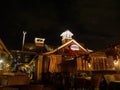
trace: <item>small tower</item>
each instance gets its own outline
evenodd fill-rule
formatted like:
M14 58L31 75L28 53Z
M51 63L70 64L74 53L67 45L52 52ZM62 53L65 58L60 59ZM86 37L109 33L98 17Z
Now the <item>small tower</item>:
M71 40L73 35L73 33L72 33L68 30L67 30L60 35L62 38L62 44L63 44Z
M44 46L44 43L45 39L43 38L35 38L35 45L38 46Z

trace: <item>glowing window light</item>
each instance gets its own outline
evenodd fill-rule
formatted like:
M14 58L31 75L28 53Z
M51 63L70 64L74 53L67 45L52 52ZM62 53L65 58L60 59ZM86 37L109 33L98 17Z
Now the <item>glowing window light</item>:
M45 39L43 38L35 38L35 43L44 43Z

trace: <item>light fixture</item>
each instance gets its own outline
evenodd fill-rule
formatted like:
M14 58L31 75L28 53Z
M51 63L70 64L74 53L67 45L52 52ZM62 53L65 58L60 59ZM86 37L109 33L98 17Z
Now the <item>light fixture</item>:
M113 62L115 66L118 65L118 60L114 60Z
M4 62L2 61L4 60L0 59L0 64Z

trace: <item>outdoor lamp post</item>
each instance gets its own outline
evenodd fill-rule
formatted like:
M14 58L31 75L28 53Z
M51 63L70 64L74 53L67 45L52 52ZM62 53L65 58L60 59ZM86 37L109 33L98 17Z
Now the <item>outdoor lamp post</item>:
M120 68L119 61L118 57L113 61L114 65L116 71L119 72Z

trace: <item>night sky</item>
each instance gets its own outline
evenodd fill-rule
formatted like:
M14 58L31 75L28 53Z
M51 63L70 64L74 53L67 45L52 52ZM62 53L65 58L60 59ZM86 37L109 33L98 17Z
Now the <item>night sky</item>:
M86 48L93 49L100 49L112 44L120 42L120 1L118 0L10 0L8 1L4 1L2 4L1 17L0 24L1 22L0 29L0 38L1 38L8 49L21 49L22 43L23 31L27 31L25 43L26 42L33 42L34 44L34 38L37 37L41 37L46 39L45 42L46 44L55 45L60 45L61 43L61 39L60 34L66 30L67 29L69 29L74 35L73 37L77 42L84 43Z

